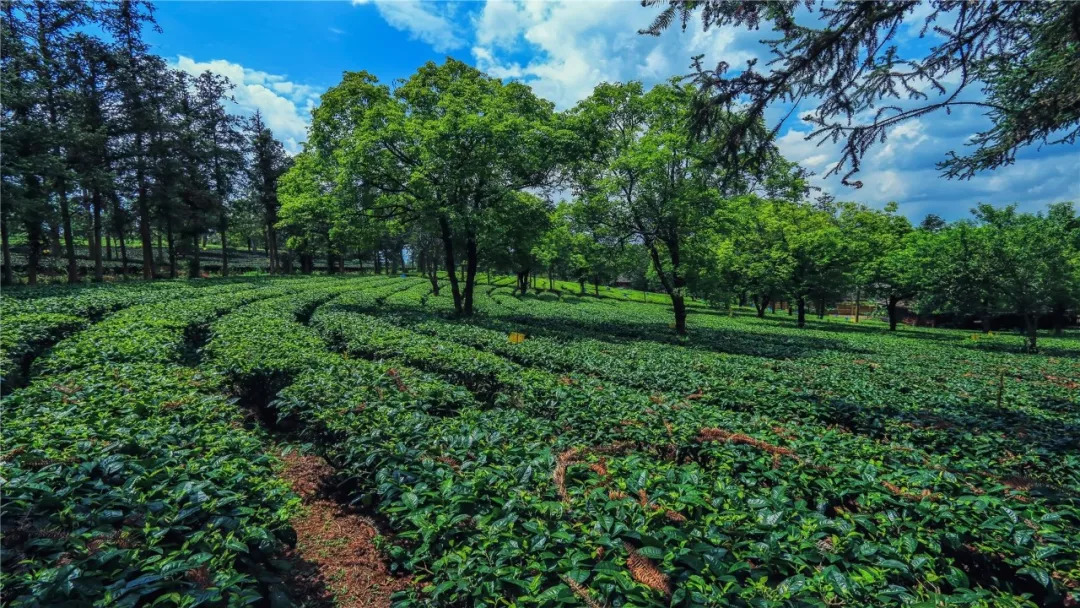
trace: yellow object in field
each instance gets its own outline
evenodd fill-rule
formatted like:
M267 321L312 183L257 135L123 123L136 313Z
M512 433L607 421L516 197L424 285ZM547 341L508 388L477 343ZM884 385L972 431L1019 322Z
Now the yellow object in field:
M511 332L509 335L509 343L522 343L525 339L525 334L518 332Z
M972 334L970 337L971 340L976 341L979 339L979 335L977 334Z

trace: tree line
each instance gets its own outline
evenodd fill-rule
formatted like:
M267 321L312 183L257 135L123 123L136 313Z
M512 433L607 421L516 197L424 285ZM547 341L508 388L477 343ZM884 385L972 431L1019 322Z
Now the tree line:
M1080 220L1070 203L1056 204L1037 214L980 204L970 219L947 224L932 215L915 227L891 205L880 210L816 194L801 167L783 158L774 144L775 131L750 109L700 101L700 90L677 79L648 88L637 82L599 84L587 98L562 113L520 82L504 82L455 59L422 65L411 77L388 86L368 72L347 72L313 110L307 141L299 155L289 157L257 114L246 121L225 111L231 83L208 72L195 77L169 68L140 38L145 27L156 27L149 3L125 1L101 5L20 1L5 3L3 15L3 209L4 281L13 282L9 232L25 242L27 282L35 283L42 251L65 252L68 281L78 281L75 235L86 233L97 281L115 244L126 270L129 238L139 251L143 277L177 276L183 259L189 276L199 276L208 238L221 250L221 274L229 274L229 244L238 238L262 247L272 273L345 270L347 260L371 258L377 272L412 266L429 277L436 295L445 282L460 315L470 315L479 272L512 273L523 294L538 275L575 281L581 290L622 280L669 295L677 333L687 332L687 299L700 297L714 304L752 301L760 314L777 301L793 302L803 327L808 307L844 301L880 300L894 330L902 309L977 316L988 329L990 317L1007 311L1021 316L1034 349L1039 318L1050 315L1059 329L1076 309L1080 290Z
M1008 311L1023 317L1034 350L1039 317L1051 314L1059 331L1080 298L1080 219L1069 202L1035 214L981 204L970 219L948 224L932 215L916 227L891 204L882 210L814 195L804 171L780 155L762 121L746 130L745 117L713 105L707 133L694 127L694 88L674 81L647 89L639 82L602 84L577 105L561 113L520 83L505 83L451 58L443 64L426 63L409 79L391 88L365 72L347 73L315 109L308 142L281 180L282 226L291 231L290 244L309 255L363 249L381 235L397 234L438 291L437 269L443 270L459 314L470 315L478 269L514 274L523 293L538 274L595 286L632 276L639 286L656 288L670 296L676 332L686 333L687 297L700 297L719 304L752 299L760 314L777 299L794 302L802 328L809 304L819 308L847 299L881 301L895 330L902 305L913 310L977 315L989 329L989 317ZM741 149L733 163L726 154L737 131ZM551 202L559 193L568 199L557 205Z
M187 260L187 276L201 276L201 254L211 234L220 250L220 273L229 274L229 235L245 237L251 250L259 241L269 253L271 272L283 264L277 253L277 179L291 161L258 113L246 120L225 111L233 84L209 71L195 76L170 68L162 58L151 53L141 35L148 28L156 28L151 4L135 0L103 3L15 0L4 3L0 21L2 44L3 133L2 177L3 283L14 283L13 238L26 250L26 281L36 284L45 250L66 260L67 281L80 281L75 245L83 234L93 263L92 280L103 280L105 261L118 257L120 273L128 272L129 256L140 260L142 278L179 275L179 257ZM155 238L160 258L154 259Z

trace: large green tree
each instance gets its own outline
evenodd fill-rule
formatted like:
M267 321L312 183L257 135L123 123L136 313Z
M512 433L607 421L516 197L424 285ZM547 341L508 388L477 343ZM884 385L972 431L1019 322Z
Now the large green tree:
M1004 301L1023 319L1027 336L1027 347L1030 352L1038 351L1037 332L1040 317L1051 313L1069 284L1076 285L1076 259L1071 254L1069 243L1075 236L1069 234L1068 222L1057 221L1041 213L1035 214L1019 213L1013 205L999 209L983 203L974 211L976 218L988 233L991 255L989 259L998 282L998 290Z
M420 222L437 226L455 307L460 314L472 315L474 286L479 260L478 244L483 227L497 217L506 202L525 190L550 184L562 146L552 103L537 98L527 85L501 82L460 61L449 59L441 65L429 63L392 91L367 73L346 73L342 83L328 91L314 115L312 129L312 145L333 160L338 182L362 184L376 192L368 209L376 218L395 218L404 224ZM465 262L463 287L454 272L459 258Z
M572 109L569 121L582 140L569 170L577 196L594 220L625 240L644 244L660 284L671 299L677 333L686 334L686 304L689 269L694 266L689 257L702 249L697 242L708 238L707 225L724 197L772 186L773 165L785 165L782 173L792 170L767 143L757 145L769 137L760 123L739 146L745 153L733 163L716 164L716 149L731 142L722 128L707 134L694 131L690 119L692 89L674 84L658 85L647 91L637 82L598 85L592 94ZM713 124L722 125L742 120L719 108Z

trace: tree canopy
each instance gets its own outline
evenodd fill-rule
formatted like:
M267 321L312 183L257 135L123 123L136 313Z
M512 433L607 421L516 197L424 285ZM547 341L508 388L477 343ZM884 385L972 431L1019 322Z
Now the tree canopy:
M890 128L906 120L968 106L983 110L992 125L972 139L973 149L968 155L954 151L938 165L946 177L969 178L978 172L1014 163L1017 151L1033 144L1075 143L1080 130L1080 6L1074 2L1033 1L1029 2L940 0L888 2L832 2L824 0L758 2L751 0L642 0L645 6L667 5L642 33L657 35L677 22L685 30L697 13L705 30L726 27L773 30L779 36L763 41L772 59L761 69L753 59L741 71L723 60L710 70L698 56L693 59L700 91L696 105L698 127L711 129L712 108L746 103L744 119L734 126L736 133L751 130L771 104L791 104L793 112L802 100L816 105L804 118L816 126L809 139L842 142L842 153L828 173L842 175L844 183L861 186L853 177L859 170L862 157L874 144L885 140ZM929 40L924 52L900 52L894 39L907 28L919 28L920 36ZM724 148L725 159L735 158L736 150ZM980 89L982 95L967 95L969 89Z

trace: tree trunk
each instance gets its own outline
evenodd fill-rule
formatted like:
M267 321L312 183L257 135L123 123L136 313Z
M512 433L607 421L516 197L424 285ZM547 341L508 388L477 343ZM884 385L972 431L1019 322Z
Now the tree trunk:
M61 220L63 225L65 254L67 259L67 283L74 283L79 281L78 270L75 254L74 245L74 236L72 232L72 226L70 208L65 180L60 179L58 183L58 195L61 212Z
M105 232L105 249L106 261L113 261L112 239L111 234L107 229Z
M548 267L548 290L550 291L554 290L553 275L553 264Z
M169 277L173 279L177 278L176 252L172 222L171 216L167 221L167 241L168 251Z
M804 296L800 295L797 300L797 307L798 311L797 320L797 328L805 328L805 312L806 304Z
M1038 319L1039 315L1034 313L1027 313L1022 316L1024 316L1027 333L1027 353L1034 353L1038 352L1037 339Z
M153 256L151 236L151 213L148 198L146 178L142 160L140 158L136 173L136 181L138 185L137 198L137 204L139 216L139 226L142 251L142 270L143 278L148 280L154 278L156 271ZM142 133L137 133L136 138L136 150L142 151Z
M672 294L671 297L675 318L675 330L680 335L684 335L687 333L686 324L687 313L684 298L681 294Z
M766 295L761 295L759 296L754 296L753 300L758 318L764 318L766 310L769 304L770 298Z
M453 238L448 220L444 217L439 217L441 237L443 241L444 249L445 265L454 301L455 310L459 316L463 312L461 292L460 293L456 272L456 266L453 251Z
M229 274L229 259L227 245L227 239L228 219L224 207L221 212L219 223L219 228L221 240L221 257L222 261L221 268L222 277L227 277Z
M192 235L191 243L192 247L192 253L189 265L188 277L193 279L201 277L201 266L200 237L197 233Z
M346 269L345 270L346 255L344 250L338 257L338 267L340 273L344 273Z
M1065 321L1065 306L1060 303L1054 305L1052 315L1053 313L1053 335L1056 337L1063 337Z
M684 296L685 279L679 275L680 258L678 241L666 241L672 267L670 279L664 270L655 243L649 243L648 247L654 268L662 285L671 299L676 318L675 325L676 332L680 335L686 335L686 326L685 322L686 314Z
M474 237L470 235L466 241L466 279L464 291L464 314L471 317L473 313L473 298L478 261L477 243Z
M825 307L826 307L824 298L820 298L818 302L818 318L823 319L825 315Z
M279 263L276 238L276 233L273 225L277 217L271 217L272 213L268 208L267 215L267 225L266 229L267 239L267 253L269 260L270 273L275 273L279 272Z
M428 264L429 268L427 274L432 286L432 292L435 297L438 297L440 293L440 288L437 276L437 267L433 260Z
M890 295L887 299L887 308L889 323L889 331L896 331L897 321L897 305L898 301L896 297Z
M53 221L49 221L48 224L50 247L50 254L52 258L60 259L63 257L59 225Z
M861 286L859 286L856 291L855 312L855 321L857 324L860 320L861 308Z
M27 281L29 285L36 285L37 283L41 252L41 240L42 234L41 223L37 221L28 221L26 228L27 230L29 250L27 272Z
M91 202L93 214L93 236L94 282L102 282L104 276L103 271L102 246L102 206L103 202L100 190L95 187L91 196Z
M122 230L118 232L118 237L121 259L121 274L126 277L128 264L128 260L125 237Z
M0 275L0 284L5 285L12 285L14 281L10 248L9 231L9 221L0 221L0 248L2 248L2 275Z
M585 295L586 291L586 282L584 278L579 278L580 295Z

